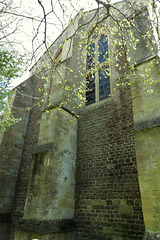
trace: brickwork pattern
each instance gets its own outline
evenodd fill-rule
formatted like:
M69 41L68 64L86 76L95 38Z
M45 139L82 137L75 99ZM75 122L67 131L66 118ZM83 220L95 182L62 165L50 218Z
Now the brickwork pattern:
M142 212L138 179L133 132L133 122L132 105L129 87L121 87L119 94L119 101L116 102L113 96L107 103L95 108L85 111L81 114L79 119L78 140L77 168L76 175L76 195L75 218L77 225L77 240L81 240L120 239L142 239L144 228L144 224Z

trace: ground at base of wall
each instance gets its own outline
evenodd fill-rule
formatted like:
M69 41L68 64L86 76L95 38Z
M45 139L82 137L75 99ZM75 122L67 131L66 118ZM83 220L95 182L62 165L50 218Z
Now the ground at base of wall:
M76 237L76 233L75 231L60 233L61 232L57 233L45 234L42 235L40 234L22 231L17 231L15 232L15 236L14 240L74 240L76 239L75 235Z
M160 234L151 232L146 232L143 238L143 240L160 240ZM106 240L131 240L131 238L126 238L119 236L113 236L110 238L106 238ZM138 240L135 238L134 238L134 239Z
M10 223L8 222L0 222L0 240L8 240L9 239L10 231Z
M160 240L160 232L159 234L157 233L150 232L146 232L144 238L144 240Z

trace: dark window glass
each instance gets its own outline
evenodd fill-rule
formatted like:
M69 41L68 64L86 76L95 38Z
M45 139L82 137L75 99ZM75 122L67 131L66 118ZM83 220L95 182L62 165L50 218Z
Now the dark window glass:
M102 35L99 41L98 42L98 57L99 63L101 63L105 61L106 61L106 60L108 57L108 40L106 36Z
M95 45L93 42L92 44L90 44L89 48L88 46L87 60L87 69L90 69L95 66Z
M99 99L101 100L105 98L109 97L110 93L110 80L109 73L109 69L105 67L103 67L99 72Z
M93 74L89 73L87 76L86 82L87 81L86 97L86 105L88 105L95 102L95 74Z
M92 104L93 103L97 101L96 99L96 95L95 82L99 81L99 100L101 100L110 96L110 86L109 67L107 66L101 67L101 69L97 72L99 73L95 75L96 67L98 67L98 63L95 63L96 57L98 57L99 64L105 62L109 55L108 54L108 40L106 36L102 35L100 39L99 40L97 39L98 35L94 34L93 38L95 42L89 45L88 49L87 58L87 69L88 73L86 79L87 82L86 87L86 105ZM98 80L97 78L98 75Z
M109 97L110 93L110 88L106 88L106 89L100 91L99 94L100 97L99 100L102 100L108 97Z

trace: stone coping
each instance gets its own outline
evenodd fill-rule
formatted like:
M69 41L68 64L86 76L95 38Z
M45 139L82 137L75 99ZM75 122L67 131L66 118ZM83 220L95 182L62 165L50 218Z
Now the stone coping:
M41 234L59 233L68 232L75 230L75 223L73 219L65 219L59 220L61 219L55 220L41 220L43 221L32 219L21 219L17 225L15 227L16 230L30 232Z
M33 153L32 152L33 155L39 153L43 152L47 152L51 150L53 146L53 143L46 143L48 144L44 144L36 146L36 147Z
M149 119L140 121L134 124L134 130L135 132L138 131L146 130L151 128L160 127L160 116L157 117L156 117Z
M76 114L73 112L68 108L64 105L62 100L55 102L49 106L47 107L43 107L41 112L43 113L44 112L47 110L50 110L58 107L59 109L59 107L64 110L71 114L72 115L76 117Z

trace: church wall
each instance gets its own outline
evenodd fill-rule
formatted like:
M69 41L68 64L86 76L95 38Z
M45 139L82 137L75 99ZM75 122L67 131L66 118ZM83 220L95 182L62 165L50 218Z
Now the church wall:
M142 239L144 228L140 193L138 179L137 167L134 140L133 129L132 103L129 86L119 88L119 98L114 98L114 96L106 101L103 105L92 108L86 107L85 111L80 115L78 129L78 144L76 182L76 196L75 217L78 227L77 240L102 239L122 239L137 239Z
M25 200L23 203L24 210L21 215L21 219L17 225L14 239L17 240L21 237L22 239L31 238L37 236L38 239L68 239L66 240L75 239L75 227L73 221L75 202L75 177L77 130L77 117L69 110L72 108L64 103L60 109L59 104L66 101L66 92L64 89L64 82L70 80L72 76L68 76L66 67L67 63L69 69L71 67L70 58L60 63L57 69L61 74L61 77L57 72L57 71L45 69L38 74L41 76L47 76L49 81L46 84L44 91L44 101L40 110L42 114L40 121L40 127L36 133L36 148L31 148L28 154L28 159L23 159L30 162L30 173L27 184L28 186L25 190L27 194L25 192ZM51 95L50 102L46 96L45 98L45 93ZM18 205L15 208L19 214ZM31 121L31 127L35 123ZM33 111L33 117L35 117L35 113ZM26 149L28 143L26 141ZM18 194L21 194L20 189Z
M137 66L137 77L132 79L131 84L133 103L134 125L134 131L136 150L136 154L138 169L138 173L140 185L144 219L146 231L159 234L160 230L160 202L159 204L160 195L160 139L159 141L160 131L159 117L160 111L160 85L159 78L160 80L159 63L156 59L145 62L141 66ZM146 82L144 79L144 75L146 74L149 76ZM153 234L153 240L155 237Z
M34 88L32 100L32 106L28 109L29 115L29 121L28 121L26 134L24 136L24 143L20 166L18 174L18 178L16 184L15 192L14 205L12 209L12 221L11 234L10 239L14 239L14 235L15 229L20 219L23 215L24 207L27 191L27 186L29 179L30 173L30 169L32 157L32 153L33 153L38 140L38 135L40 123L41 115L41 111L39 105L38 107L38 103L43 94L39 93L39 88L42 86L43 82L37 78L33 77L34 84ZM19 126L19 122L17 125Z
M31 169L31 173L27 197L24 212L24 219L50 220L57 219L72 219L74 211L74 196L75 182L74 178L75 172L76 147L77 135L77 123L75 117L70 114L62 109L56 108L49 111L51 112L49 113L44 112L42 115L42 122L39 135L39 139L37 148L40 149L35 152L32 162ZM45 150L44 148L49 145L53 145L49 149Z
M114 46L111 41L116 40L120 41L120 37L112 34L115 25L113 21L108 20L109 29L108 34L109 38L111 82L111 96L94 104L85 106L84 101L80 108L76 90L84 83L82 90L86 90L85 80L86 54L86 45L82 46L82 32L87 34L93 25L94 19L88 24L78 30L78 34L71 38L80 24L85 23L94 16L94 10L81 17L77 16L75 20L59 37L49 50L53 60L58 61L59 54L62 50L61 60L56 67L58 69L50 69L47 51L31 70L31 75L39 75L38 81L33 77L35 85L32 101L27 110L27 121L18 128L21 133L20 137L23 142L21 149L21 155L19 159L14 186L12 193L14 200L14 208L6 207L5 216L3 220L3 229L10 228L9 222L11 222L10 215L12 210L12 229L11 240L30 240L34 239L43 240L92 240L120 240L143 239L146 230L154 232L159 231L159 205L158 201L159 197L159 143L159 95L158 70L152 66L153 70L152 74L156 80L153 86L157 91L155 95L146 95L146 87L142 87L139 83L139 78L130 76L131 86L124 82L127 67L124 63L126 54L120 54L116 60L114 55L115 51L125 51L119 46ZM148 53L144 42L139 47L143 47L143 52L137 48L137 52L133 56L132 61L142 62L151 57L152 52ZM42 107L37 106L37 97L41 97L43 92L46 93ZM139 66L142 73L151 66L147 62ZM40 77L47 77L48 81L44 87ZM2 230L8 240L7 231ZM146 239L155 238L147 234ZM132 84L132 80L138 82ZM28 107L27 101L24 105ZM149 126L148 122L153 122ZM16 181L16 187L14 191Z
M27 126L29 117L29 113L28 108L30 108L32 104L32 98L34 89L34 85L33 78L29 78L28 81L23 83L16 89L14 89L12 98L12 111L15 118L22 119L18 123L13 126L9 131L4 133L1 141L0 150L0 209L0 222L1 226L0 231L0 235L3 235L5 230L5 234L9 236L11 220L11 215L14 204L15 193L15 189L19 170L21 162L22 153L25 139L25 135L27 130ZM6 229L8 225L8 230Z

